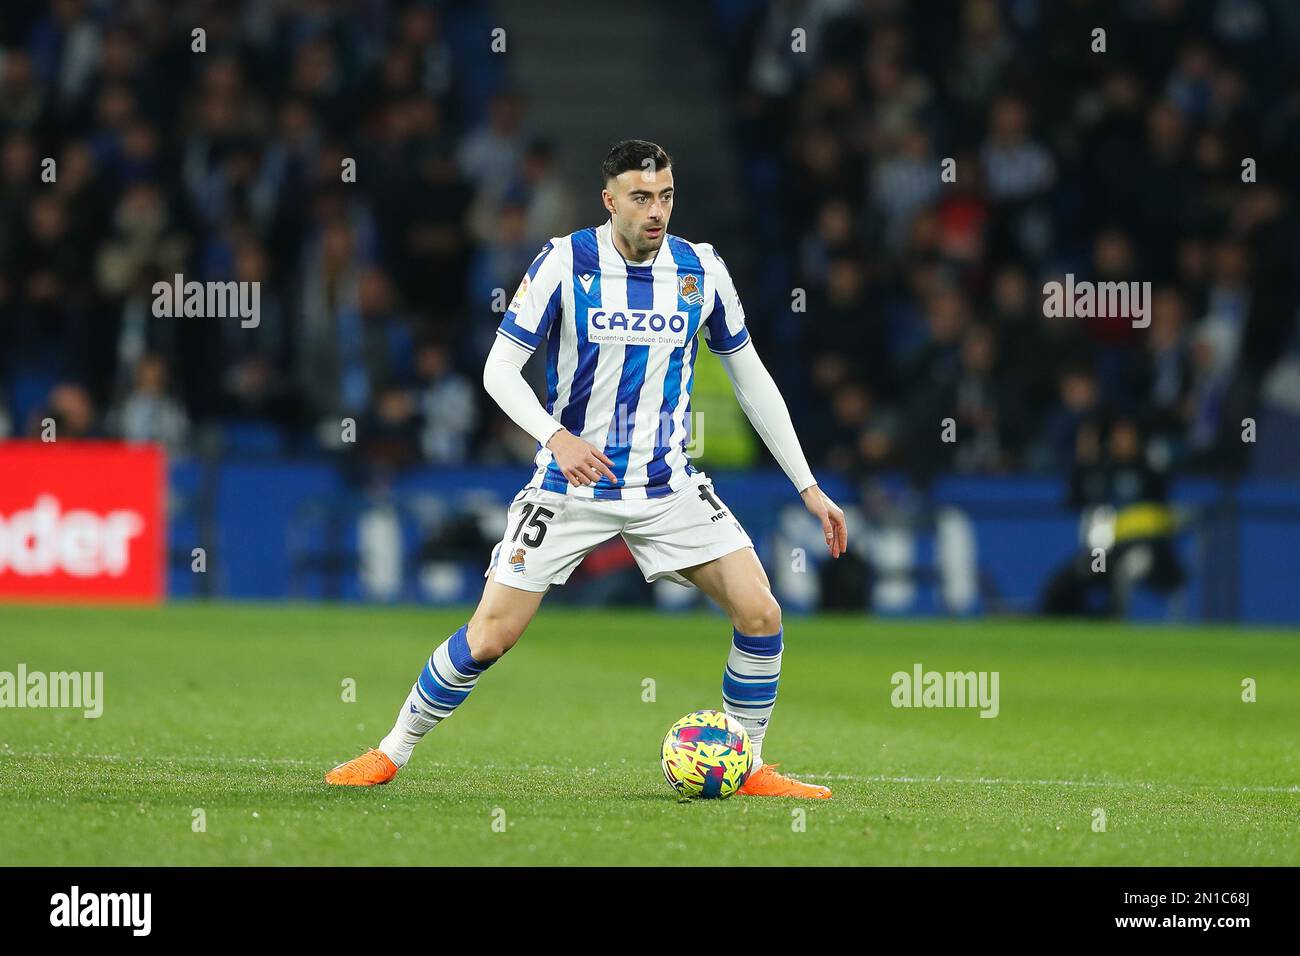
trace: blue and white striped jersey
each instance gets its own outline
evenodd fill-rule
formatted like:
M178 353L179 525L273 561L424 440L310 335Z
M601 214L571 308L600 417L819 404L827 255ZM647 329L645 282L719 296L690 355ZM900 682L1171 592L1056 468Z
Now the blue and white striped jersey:
M749 338L740 301L725 264L711 246L668 235L652 262L642 265L628 264L613 243L610 222L546 242L522 281L497 332L530 352L546 344L547 411L567 429L602 450L613 462L617 485L602 477L596 485L572 488L553 462L551 451L539 446L535 475L528 485L575 496L608 499L660 497L678 489L694 471L686 455L693 373L701 331L711 351L724 355L744 347Z

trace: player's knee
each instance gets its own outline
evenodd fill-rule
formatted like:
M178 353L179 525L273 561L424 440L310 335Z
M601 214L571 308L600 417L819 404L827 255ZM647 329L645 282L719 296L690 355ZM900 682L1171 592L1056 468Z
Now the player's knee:
M747 601L737 609L733 623L739 633L756 636L776 634L781 628L781 609L775 597L768 591L763 594Z
M516 644L523 632L522 627L504 618L490 615L476 616L471 620L467 629L466 639L472 656L480 662L495 660L501 657Z

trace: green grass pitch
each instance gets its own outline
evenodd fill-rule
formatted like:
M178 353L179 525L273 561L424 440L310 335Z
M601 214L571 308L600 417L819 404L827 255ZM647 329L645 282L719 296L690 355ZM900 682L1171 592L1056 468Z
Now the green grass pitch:
M715 613L679 615L544 608L518 648L485 675L467 705L430 735L392 785L341 791L322 784L323 771L379 741L431 649L464 620L464 610L181 604L154 611L0 606L0 671L104 671L104 715L92 720L70 710L0 709L0 859L9 864L295 865L306 864L1047 864L1299 864L1300 860L1300 635L1295 632L1021 621L891 621L843 616L788 617L781 695L765 747L768 760L834 787L834 800L821 802L762 799L678 802L661 776L657 751L668 725L689 710L717 706L730 626ZM1000 714L985 720L974 710L894 708L890 676L919 662L928 670L1000 672ZM1243 679L1256 680L1258 701L1242 702ZM356 702L342 700L346 678L356 681ZM654 702L643 701L645 679L654 679Z

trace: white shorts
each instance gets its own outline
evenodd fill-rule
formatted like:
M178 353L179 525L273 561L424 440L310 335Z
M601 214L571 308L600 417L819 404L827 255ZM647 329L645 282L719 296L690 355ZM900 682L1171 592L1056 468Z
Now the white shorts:
M484 577L494 573L495 580L510 587L540 592L555 584L563 584L588 553L617 534L621 534L648 583L664 577L687 587L693 586L677 572L754 545L746 532L714 492L711 482L703 472L695 472L681 488L661 498L604 500L573 497L537 488L526 488L510 503L506 533L494 549Z

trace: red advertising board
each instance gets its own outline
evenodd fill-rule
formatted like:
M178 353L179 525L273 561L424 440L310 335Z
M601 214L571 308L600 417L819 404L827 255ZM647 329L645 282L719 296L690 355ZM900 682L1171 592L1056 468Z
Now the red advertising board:
M0 443L0 597L66 600L160 602L164 593L164 455L158 447L106 442L60 442L18 441Z

